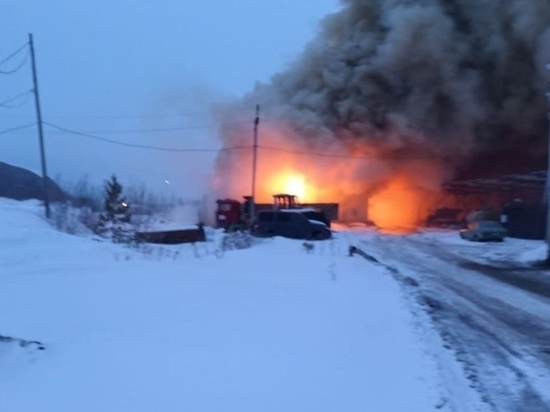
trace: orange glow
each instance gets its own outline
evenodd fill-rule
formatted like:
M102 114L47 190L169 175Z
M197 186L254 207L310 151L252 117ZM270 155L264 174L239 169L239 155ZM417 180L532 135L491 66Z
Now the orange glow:
M281 151L260 148L257 162L256 198L259 203L271 203L275 194L285 193L296 195L299 203L339 203L339 219L344 222L362 222L369 220L387 231L409 231L417 227L426 217L429 209L440 206L436 201L442 174L438 162L412 160L392 160L387 151L378 151L373 142L365 139L361 145L346 146L341 142L315 149L309 148L303 139L290 130L265 125L261 137L264 146L285 149ZM216 177L224 196L240 199L250 193L250 177L252 161L252 152L239 152ZM325 152L345 155L341 157L308 156L303 153Z
M287 172L280 172L276 173L275 170L272 175L266 179L267 184L263 185L261 191L264 195L261 197L264 199L274 194L287 194L296 195L298 203L304 203L310 201L314 201L316 190L314 185L308 182L303 174L298 174L293 171Z
M285 187L285 193L297 196L300 202L306 202L306 185L303 176L290 176L287 180Z
M392 179L373 195L369 198L368 209L369 218L382 228L400 232L406 232L418 226L422 218L422 206L425 202L425 193L421 190L415 187L408 179L397 177Z

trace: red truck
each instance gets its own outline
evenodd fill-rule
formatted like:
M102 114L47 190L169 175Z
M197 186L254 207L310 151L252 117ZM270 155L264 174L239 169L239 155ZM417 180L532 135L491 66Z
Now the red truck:
M243 203L233 199L223 199L217 200L216 221L216 227L223 228L228 231L247 229L249 228L252 220L250 215L252 198L245 195ZM277 194L273 196L274 200L272 204L255 204L255 214L259 211L304 208L310 208L322 212L325 217L324 222L330 228L330 221L338 220L338 204L334 203L326 203L297 205L296 200L296 196L287 194Z
M225 229L225 230L230 231L247 228L250 220L249 216L250 202L246 197L243 203L233 199L221 199L217 200L216 221L216 227Z

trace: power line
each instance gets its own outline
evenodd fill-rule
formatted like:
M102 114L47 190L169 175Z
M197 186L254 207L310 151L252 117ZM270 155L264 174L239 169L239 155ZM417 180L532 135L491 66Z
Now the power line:
M3 130L0 131L0 135L2 134L6 134L15 131L31 127L36 125L36 122L32 123L27 124Z
M29 58L29 56L27 53L19 65L12 69L7 71L4 71L0 70L0 74L9 75L9 74L13 74L19 71L27 62Z
M131 115L115 114L111 115L107 114L87 115L81 115L77 114L73 115L49 115L48 118L53 119L147 119L149 118L154 119L177 118L187 117L196 116L194 117L209 116L218 113L224 113L224 109L211 109L211 110L187 112L183 110L181 113L171 114L141 114ZM235 121L234 124L243 124L247 121ZM269 118L264 117L261 119L265 119L269 120ZM222 122L225 124L228 122Z
M62 132L121 146L151 150L171 152L218 152L249 149L253 147L249 145L241 146L235 146L217 149L191 148L173 148L149 145L145 145L123 142L88 133L78 131L59 126L49 122L44 121L43 123ZM399 156L395 155L387 156L365 155L357 155L339 154L287 149L278 147L258 145L258 149L277 151L302 156L309 156L333 158L352 159L385 159L390 160L394 159L399 160L434 159L442 159L442 157L432 156ZM31 125L26 125L18 128L28 127Z
M303 155L323 157L346 158L360 158L371 159L374 157L368 156L354 156L343 154L322 153L316 152L304 151L288 149L280 148L269 146L260 145L259 148L269 150L282 152L299 155Z
M210 125L185 126L177 127L158 128L144 129L125 129L103 130L87 131L82 133L114 133L112 134L121 133L147 133L166 132L187 130L210 129L218 128L220 125L215 125Z
M130 115L110 115L106 114L90 115L53 115L49 116L50 118L63 119L144 119L149 118L153 119L174 118L178 118L190 116L196 116L209 115L213 112L184 112L177 114L152 114Z
M99 134L124 134L147 133L169 132L178 131L196 130L217 129L221 127L221 125L212 123L212 124L195 125L185 126L180 126L160 128L132 129L114 129L94 130L90 130L82 131L82 133ZM0 117L15 118L24 118L35 117L30 115L8 115L4 116L0 115Z
M75 135L105 142L122 146L144 149L153 150L172 152L216 152L248 149L250 146L238 146L216 149L203 149L181 148L172 148L148 145L144 145L122 142L91 134L68 129L45 121L44 124L64 132Z
M100 118L107 119L131 119L154 118L178 118L192 116L207 116L229 112L231 111L223 108L212 108L207 110L183 111L178 113L168 114L138 114L134 115L114 114L81 115L50 115L49 118L65 118L96 119ZM241 109L242 114L246 109Z
M24 92L10 98L4 101L0 102L0 107L9 108L15 108L20 107L25 104L28 100L28 99L23 100L21 103L12 105L8 105L7 103L11 102L25 96L30 96L33 90L29 90Z
M432 159L442 159L443 157L423 155L425 156L399 156L395 155L387 156L365 155L353 155L341 154L325 153L306 151L287 149L268 146L259 145L258 147L261 149L283 152L298 155L310 156L323 157L333 158L354 159L371 159L390 160L394 159L399 160Z
M6 57L1 61L0 62L0 66L2 65L18 54L20 52L27 47L29 43L27 42L24 44L15 51Z

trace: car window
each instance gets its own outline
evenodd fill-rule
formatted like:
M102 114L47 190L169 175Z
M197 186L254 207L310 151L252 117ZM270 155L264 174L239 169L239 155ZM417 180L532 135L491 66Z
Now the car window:
M498 229L501 227L499 223L495 221L488 221L484 222L479 222L479 228L482 229Z

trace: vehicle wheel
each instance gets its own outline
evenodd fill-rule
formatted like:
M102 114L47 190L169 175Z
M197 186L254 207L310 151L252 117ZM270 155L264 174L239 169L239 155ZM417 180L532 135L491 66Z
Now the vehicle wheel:
M315 230L317 231L312 232L308 238L306 239L309 240L324 240L329 238L330 237L330 233L326 233L329 231L321 231Z

